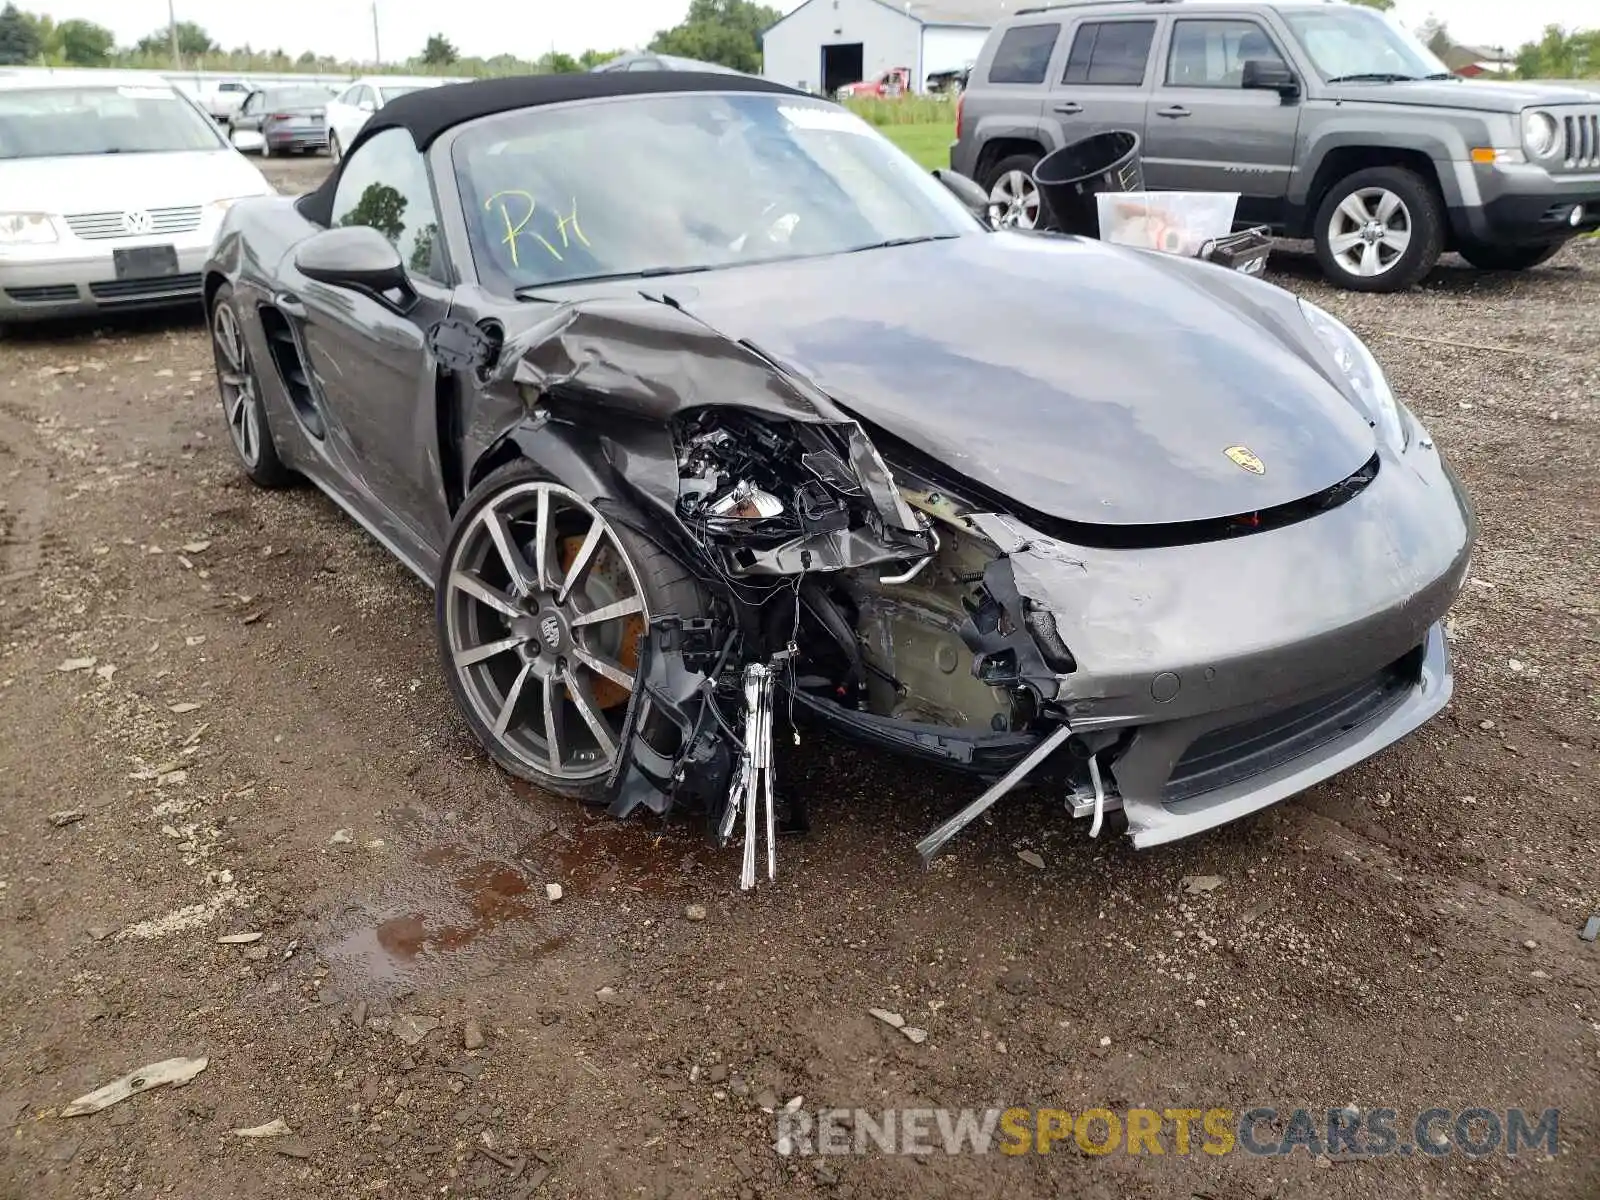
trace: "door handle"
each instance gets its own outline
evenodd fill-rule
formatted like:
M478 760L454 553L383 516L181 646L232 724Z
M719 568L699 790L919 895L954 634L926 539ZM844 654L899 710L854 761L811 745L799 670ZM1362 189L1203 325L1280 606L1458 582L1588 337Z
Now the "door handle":
M1054 111L1061 114L1072 115L1081 113L1083 111L1082 106L1075 102L1065 102L1054 106Z
M1181 105L1174 105L1164 109L1158 110L1157 115L1161 117L1172 119L1184 118L1192 115L1191 110Z
M275 305L287 315L297 319L306 319L307 311L304 305L297 297L290 293L279 293L274 298Z

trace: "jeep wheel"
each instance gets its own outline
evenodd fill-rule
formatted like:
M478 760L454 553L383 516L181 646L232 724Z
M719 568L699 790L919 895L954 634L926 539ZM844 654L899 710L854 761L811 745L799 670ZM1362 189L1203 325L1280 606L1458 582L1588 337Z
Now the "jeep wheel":
M1458 251L1472 266L1485 271L1516 271L1529 269L1550 260L1564 248L1566 242L1558 242L1551 244L1511 246L1493 246L1481 244L1463 244Z
M1441 202L1429 183L1413 171L1397 167L1377 167L1356 172L1335 184L1324 198L1314 224L1315 253L1324 272L1335 285L1351 290L1367 292L1396 292L1410 287L1430 273L1442 252L1444 223Z
M1032 172L1040 159L1031 153L1007 156L993 167L983 185L988 192L992 212L997 209L996 224L1000 227L1032 229L1042 223L1041 196L1032 179Z

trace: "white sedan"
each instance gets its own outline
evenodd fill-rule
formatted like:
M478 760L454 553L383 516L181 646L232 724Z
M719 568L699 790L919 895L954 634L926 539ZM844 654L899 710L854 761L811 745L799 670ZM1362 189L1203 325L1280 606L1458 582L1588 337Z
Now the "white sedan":
M214 122L193 101L162 80L104 71L58 71L47 74L0 74L0 324L156 305L195 303L201 298L201 269L226 210L239 198L274 194L262 173L230 146Z
M356 79L326 106L326 119L330 151L335 160L339 160L371 115L398 96L421 89L459 81L437 77L370 76Z

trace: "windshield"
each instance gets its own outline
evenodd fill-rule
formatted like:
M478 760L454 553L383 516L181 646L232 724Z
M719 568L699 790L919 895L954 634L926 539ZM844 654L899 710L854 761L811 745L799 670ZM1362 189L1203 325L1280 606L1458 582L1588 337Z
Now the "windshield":
M1372 9L1347 6L1329 7L1325 10L1286 10L1281 14L1325 81L1354 77L1370 77L1418 79L1433 76L1450 76L1449 68L1422 43L1391 18Z
M121 153L152 153L219 150L224 144L214 124L168 86L0 89L0 160Z
M269 90L263 94L263 110L278 111L297 108L324 108L329 100L329 92L324 89L305 87Z
M981 226L940 184L860 119L830 104L797 97L736 93L643 96L513 112L470 124L454 143L453 157L475 261L485 286L500 291L598 277L671 272L843 252L900 240L955 236Z

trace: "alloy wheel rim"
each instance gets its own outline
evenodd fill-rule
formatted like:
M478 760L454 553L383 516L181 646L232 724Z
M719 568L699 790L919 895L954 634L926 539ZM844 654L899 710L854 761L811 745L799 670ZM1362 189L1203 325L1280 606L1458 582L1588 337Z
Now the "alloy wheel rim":
M1026 173L1020 170L1010 170L998 178L991 189L990 198L991 205L999 207L998 222L1002 227L1031 229L1036 226L1040 207L1040 195L1036 186Z
M649 621L648 607L633 564L606 518L577 494L554 483L528 482L507 488L483 505L457 543L445 582L445 635L452 665L474 713L506 752L534 772L573 784L608 775L617 762L628 701L636 686L639 640Z
M213 320L213 333L219 359L218 381L225 417L236 449L246 466L252 468L258 465L261 451L261 433L255 379L237 317L229 303L217 304Z
M1411 214L1403 200L1393 192L1381 187L1358 189L1342 200L1331 217L1328 232L1330 252L1343 270L1354 276L1372 278L1386 274L1403 258L1409 248L1413 233Z

